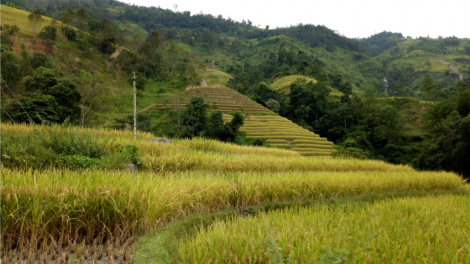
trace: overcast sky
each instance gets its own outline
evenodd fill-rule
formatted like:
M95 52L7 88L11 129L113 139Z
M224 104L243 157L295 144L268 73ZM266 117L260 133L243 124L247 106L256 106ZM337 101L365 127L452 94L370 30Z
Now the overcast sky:
M460 38L470 38L470 0L336 0L285 0L281 1L253 0L205 0L199 1L187 0L154 1L150 0L120 0L124 2L144 6L155 6L174 10L174 5L178 5L177 12L189 11L193 14L202 12L216 16L220 14L225 18L230 17L236 21L251 20L256 25L275 27L283 27L301 23L305 24L324 25L350 38L365 37L384 31L400 32L405 36L429 36L435 38L439 36L450 36L454 35Z

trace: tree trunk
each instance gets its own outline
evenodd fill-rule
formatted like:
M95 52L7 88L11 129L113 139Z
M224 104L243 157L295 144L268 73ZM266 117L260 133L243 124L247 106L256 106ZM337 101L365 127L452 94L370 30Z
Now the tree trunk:
M133 74L133 85L134 101L134 141L136 138L136 86L135 82L136 80L135 71Z

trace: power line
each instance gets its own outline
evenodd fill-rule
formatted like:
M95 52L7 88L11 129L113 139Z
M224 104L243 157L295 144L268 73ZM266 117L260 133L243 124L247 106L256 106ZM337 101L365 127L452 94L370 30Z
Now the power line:
M8 113L1 105L0 107L7 115L12 121L15 125L16 123Z
M21 104L18 100L14 94L8 86L7 84L1 75L0 76L0 77L4 83L6 87L14 97L16 101L27 115L32 123L34 124L35 123L28 113Z

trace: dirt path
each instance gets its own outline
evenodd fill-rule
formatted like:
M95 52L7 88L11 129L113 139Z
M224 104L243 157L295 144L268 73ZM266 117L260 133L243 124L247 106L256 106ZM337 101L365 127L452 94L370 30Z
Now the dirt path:
M442 59L440 61L445 64L455 73L459 75L460 80L463 80L463 75L459 72L458 68L446 61Z

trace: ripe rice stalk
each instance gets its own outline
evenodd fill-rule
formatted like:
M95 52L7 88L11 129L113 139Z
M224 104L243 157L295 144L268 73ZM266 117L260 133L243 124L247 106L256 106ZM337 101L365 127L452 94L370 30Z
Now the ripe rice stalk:
M467 222L470 206L468 196L454 196L449 195L437 197L409 198L378 202L367 207L350 204L340 207L317 206L312 208L293 208L263 213L256 217L237 218L227 222L218 222L208 228L201 228L195 237L185 239L180 245L179 251L183 263L256 263L260 258L265 263L271 263L277 260L287 260L292 263L334 263L330 261L338 259L346 263L470 263L470 252L467 247L470 226ZM205 254L200 254L202 248Z
M84 238L88 245L97 237L99 245L106 238L114 235L127 237L138 235L157 225L162 225L176 218L195 213L202 213L237 206L248 206L266 202L287 201L295 199L313 199L323 197L347 196L366 193L378 193L396 190L448 190L458 188L462 185L462 180L456 174L441 172L416 172L405 166L395 166L380 162L375 162L375 172L362 169L373 167L374 163L347 160L313 159L310 163L324 164L335 163L338 169L346 172L325 171L309 172L295 171L293 166L289 172L273 172L269 170L247 173L240 171L232 173L224 173L203 171L181 172L161 174L151 173L130 174L122 171L77 171L52 169L43 171L2 169L1 203L1 213L3 217L1 224L2 246L35 248L42 244L45 238L52 238L58 248L80 244ZM350 172L355 169L360 171ZM381 167L383 171L377 171Z

